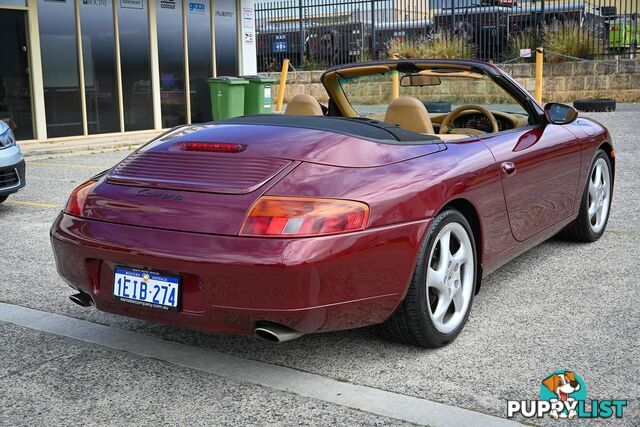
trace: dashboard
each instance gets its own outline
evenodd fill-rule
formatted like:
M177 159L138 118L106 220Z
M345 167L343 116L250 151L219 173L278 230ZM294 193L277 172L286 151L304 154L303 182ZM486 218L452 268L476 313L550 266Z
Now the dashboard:
M471 112L467 114L463 114L455 119L453 123L455 128L465 128L474 129L488 133L493 131L491 123L487 117L480 113ZM492 112L493 113L498 125L499 131L513 129L517 124L512 119L503 116L498 113Z

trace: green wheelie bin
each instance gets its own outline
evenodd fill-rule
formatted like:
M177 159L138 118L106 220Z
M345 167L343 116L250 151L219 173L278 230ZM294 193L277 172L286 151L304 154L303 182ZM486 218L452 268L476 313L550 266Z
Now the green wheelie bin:
M244 115L245 103L245 87L249 82L243 78L222 76L208 79L210 91L213 120L221 120L240 116Z
M249 82L245 92L244 115L257 114L267 114L271 113L272 101L272 86L275 81L275 79L265 76L242 76Z

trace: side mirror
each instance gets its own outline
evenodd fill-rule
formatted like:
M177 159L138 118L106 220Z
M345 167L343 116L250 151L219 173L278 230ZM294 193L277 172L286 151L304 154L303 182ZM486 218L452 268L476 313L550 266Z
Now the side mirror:
M578 111L574 108L570 106L564 104L556 103L547 103L544 107L544 114L548 122L552 124L556 124L561 125L568 124L574 121L578 116Z

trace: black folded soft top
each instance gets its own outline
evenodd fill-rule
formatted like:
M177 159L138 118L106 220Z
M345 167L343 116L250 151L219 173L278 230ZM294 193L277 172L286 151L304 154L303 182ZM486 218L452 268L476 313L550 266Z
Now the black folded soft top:
M348 118L325 116L304 116L273 114L244 116L212 122L211 124L256 125L261 125L312 129L341 134L383 143L416 144L438 143L442 141L436 136L413 132L391 124L367 118Z

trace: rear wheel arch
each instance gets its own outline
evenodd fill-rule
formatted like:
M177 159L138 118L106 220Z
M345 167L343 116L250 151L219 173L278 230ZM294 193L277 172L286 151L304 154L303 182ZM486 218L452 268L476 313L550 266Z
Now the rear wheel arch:
M476 246L477 258L477 268L475 294L477 294L480 288L483 270L483 247L482 230L478 212L475 206L469 201L463 198L458 198L448 202L438 213L450 208L458 210L468 221L474 236Z

